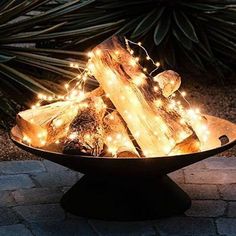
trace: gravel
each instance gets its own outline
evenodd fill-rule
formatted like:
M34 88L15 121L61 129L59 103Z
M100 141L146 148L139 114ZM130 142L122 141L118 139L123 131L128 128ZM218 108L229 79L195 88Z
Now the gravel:
M233 81L225 85L221 85L213 83L208 80L204 80L204 77L194 76L194 80L192 76L185 75L183 81L181 88L187 92L187 97L188 101L190 101L192 105L200 108L201 112L207 114L217 116L228 120L232 122L236 123L236 82ZM0 129L0 161L7 160L13 160L36 159L40 159L32 155L21 150L14 145L11 141L8 134L4 131ZM236 156L236 147L231 149L220 154L221 156L225 156L227 157L232 156Z

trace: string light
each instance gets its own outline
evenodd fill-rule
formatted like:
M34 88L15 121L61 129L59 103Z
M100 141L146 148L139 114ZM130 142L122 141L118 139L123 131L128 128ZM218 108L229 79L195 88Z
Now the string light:
M94 51L91 51L87 53L89 60L85 69L81 72L79 63L73 62L69 64L71 68L78 69L78 75L63 86L66 88L66 95L49 96L39 93L38 96L39 102L32 106L32 110L40 106L42 100L51 101L58 99L68 101L76 100L81 101L86 97L86 93L84 91L84 87L85 83L95 71L95 66L92 62L91 58L95 56L102 56L102 50L98 48ZM184 91L178 91L185 102L190 106L186 111L180 101L175 101L173 98L177 96L174 92L168 99L168 103L165 103L172 112L178 112L181 116L179 121L181 125L190 124L196 128L196 133L200 133L202 135L201 139L204 142L208 141L209 133L208 127L202 123L200 110L197 108L193 109L185 98L187 93ZM106 139L109 144L108 150L113 156L117 156L118 144L123 143L123 146L132 147L132 143L130 141L123 137L121 133L118 133L114 136L107 136ZM132 40L125 39L128 51L132 55L134 54L134 50L129 47L129 44L133 44L138 46L144 50L146 60L151 62L155 68L148 74L152 75L161 66L160 62L155 62L149 55L146 49L143 47L141 42L136 43L131 41ZM145 73L140 73L140 75L136 75L132 77L132 82L139 87L145 84L147 78ZM115 86L113 85L117 80L116 75L111 69L107 69L104 73L108 80L109 85ZM169 139L165 146L163 148L166 155L170 152L172 148L176 145L175 140ZM47 133L39 133L38 138L41 145L45 145L46 141ZM157 119L157 123L161 124L159 128L163 133L168 133L169 127ZM133 67L137 66L140 59L139 57L132 57L128 63ZM52 121L55 128L60 127L64 123L63 119L57 119ZM163 105L163 101L159 99L154 100L154 104L159 110ZM75 140L78 136L78 132L73 132L68 135L68 139ZM184 132L180 132L178 135L180 140L182 140L189 136ZM124 112L128 119L134 119L133 114L126 110ZM87 102L82 102L78 105L81 109L86 108L89 106ZM95 108L98 110L106 108L106 105L97 103ZM24 142L30 144L32 139L24 135L23 140ZM92 137L88 134L84 134L84 139L89 142ZM160 90L159 86L154 84L153 89L154 93ZM152 155L151 150L145 150L144 154L147 156ZM121 54L121 51L115 49L114 54L118 56ZM108 119L113 120L116 118L112 114L108 115ZM137 138L141 135L138 130L133 136ZM122 101L127 100L125 96L121 95L120 98ZM172 86L176 83L172 80L168 81ZM132 101L133 105L139 105L138 101ZM57 139L54 144L58 144L61 142ZM147 73L147 68L145 67L142 70ZM66 132L68 132L70 128L66 127ZM154 133L157 137L158 132L154 131ZM110 97L108 93L103 96ZM145 114L143 119L146 119ZM155 82L159 82L154 80ZM127 88L129 90L128 85Z

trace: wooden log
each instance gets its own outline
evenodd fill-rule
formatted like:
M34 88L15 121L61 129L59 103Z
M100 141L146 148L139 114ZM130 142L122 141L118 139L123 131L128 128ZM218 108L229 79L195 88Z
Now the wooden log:
M181 116L174 108L170 102L162 93L158 82L153 80L151 76L143 72L143 69L131 55L127 50L123 39L115 36L94 48L91 59L88 66L93 74L109 97L119 113L126 123L133 136L142 150L145 156L160 156L167 155L172 149L194 133L191 127L186 123L180 122ZM193 143L198 142L197 137Z
M31 145L37 147L41 147L52 144L54 142L56 142L67 135L68 129L70 124L81 109L83 109L83 103L80 99L72 101L65 101L57 102L47 105L34 108L36 109L31 109L18 113L16 120L17 125L23 137L23 142ZM94 97L104 94L104 91L100 88L98 88L89 93L85 94L85 98Z
M158 82L158 84L161 89L162 93L165 97L169 97L171 95L176 91L178 90L181 84L181 78L178 73L175 72L171 70L167 70L160 73L154 77L154 81Z
M111 154L116 157L139 157L139 154L136 149L129 135L128 130L124 121L117 111L114 111L106 116L105 115L104 122L105 135L104 137L105 143L108 148L106 155L110 156Z
M64 102L58 102L48 105L36 108L37 109L31 109L21 112L17 116L16 121L17 125L23 136L23 141L33 146L37 147L41 147L51 143L65 136L67 132L67 128L77 113L79 107L77 103L77 106L71 102L68 101Z
M78 113L74 119L71 123L69 127L68 135L66 139L64 144L64 148L63 153L78 154L82 153L89 155L98 156L102 154L104 145L104 131L103 120L106 110L106 106L101 97L92 97L83 101L86 106L80 111Z

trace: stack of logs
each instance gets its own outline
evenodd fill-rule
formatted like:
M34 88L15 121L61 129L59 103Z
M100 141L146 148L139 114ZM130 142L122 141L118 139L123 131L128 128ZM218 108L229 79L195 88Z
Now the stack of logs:
M92 54L87 66L92 74L100 84L98 88L86 94L84 98L80 100L58 102L25 111L19 113L17 117L17 126L23 137L23 141L33 146L53 150L60 150L65 153L78 154L84 154L96 156L137 157L149 157L170 155L194 152L198 151L200 147L200 142L194 130L194 125L184 119L179 111L170 107L170 101L169 97L179 88L181 82L181 78L176 72L168 70L161 73L154 77L154 78L144 71L142 67L129 52L126 47L124 39L119 37L114 37L102 43L93 49Z

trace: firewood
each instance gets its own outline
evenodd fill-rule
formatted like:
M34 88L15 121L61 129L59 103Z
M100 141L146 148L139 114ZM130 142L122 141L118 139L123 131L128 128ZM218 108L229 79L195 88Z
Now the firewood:
M114 156L121 157L139 157L139 154L136 149L129 135L128 130L124 121L117 111L114 111L106 116L105 115L104 122L105 135L104 137L105 143L108 148L108 152L104 155L109 155L113 154Z
M182 117L173 107L168 100L162 93L158 82L153 80L153 77L143 71L143 69L131 55L127 50L123 39L114 36L110 39L95 47L92 52L92 56L88 65L92 73L111 100L115 107L126 123L130 131L140 147L145 156L162 156L168 154L176 145L180 143L195 133L192 129L186 122L180 122ZM194 142L199 142L196 137L192 143L195 146Z
M97 156L101 155L103 150L104 144L104 133L103 120L106 110L106 106L101 97L91 97L83 101L86 105L84 109L80 110L71 123L69 127L68 135L66 139L64 144L64 148L63 152L73 154L81 154L81 153L89 155Z
M66 129L77 113L79 106L69 101L63 102L58 102L48 105L36 108L37 109L31 109L21 112L17 115L16 122L23 136L23 141L36 147L41 147L51 143L66 135Z
M161 89L162 93L165 97L169 97L171 95L176 91L177 91L181 84L181 78L178 73L175 72L171 70L167 70L160 73L154 77L154 81L158 82L159 86Z
M56 102L48 105L37 107L34 109L29 109L22 112L18 113L16 120L17 125L23 137L23 141L33 146L37 147L41 147L52 144L54 142L56 142L67 135L68 129L70 124L78 113L83 107L83 102L78 99L74 101L66 101ZM85 98L94 97L102 95L105 92L100 88L98 88L87 94L86 93Z

